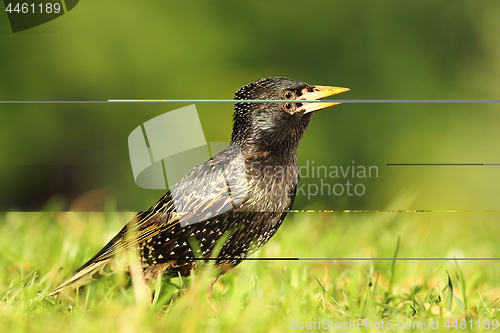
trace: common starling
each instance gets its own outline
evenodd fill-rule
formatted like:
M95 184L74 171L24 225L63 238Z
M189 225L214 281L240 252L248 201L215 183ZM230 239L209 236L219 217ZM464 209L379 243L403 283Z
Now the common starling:
M348 91L348 88L316 86L282 77L271 77L261 79L246 85L236 92L234 100L279 100L275 102L237 102L234 107L232 139L229 147L206 162L193 168L155 204L149 210L137 214L102 250L76 271L74 275L54 290L51 295L59 294L66 286L83 283L110 263L114 255L128 248L136 248L139 253L146 282L150 281L160 274L188 276L201 260L214 259L222 274L239 264L244 258L264 245L276 232L293 204L299 180L299 169L296 152L299 143L315 111L341 103L300 102L300 100L315 100ZM227 237L217 254L217 258L211 258L215 246L222 237ZM133 232L133 237L127 237L128 232ZM192 246L194 239L196 246Z

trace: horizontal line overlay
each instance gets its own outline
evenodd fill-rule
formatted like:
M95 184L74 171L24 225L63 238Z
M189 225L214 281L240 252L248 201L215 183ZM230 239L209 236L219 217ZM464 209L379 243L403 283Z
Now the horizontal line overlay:
M88 104L111 103L225 103L248 102L256 103L281 102L290 102L301 103L305 102L320 103L351 103L396 104L400 103L407 104L432 104L481 103L500 103L500 100L420 100L398 99L377 100L369 99L347 100L324 99L320 100L235 100L183 99L107 99L109 100L95 101L69 101L71 100L63 101L59 100L51 101L46 100L30 101L0 101L0 104Z
M294 213L500 213L500 210L364 210L358 209L356 210L286 210L283 212Z
M387 163L386 166L499 166L500 164L500 163Z
M131 100L120 99L112 100L110 98L109 102L128 103L224 103L247 102L259 103L276 102L294 102L298 103L307 102L327 102L350 103L428 103L432 104L439 103L500 103L500 100L422 100L394 99L380 100L368 99L346 100L329 99L313 100L171 100L167 99L163 100L141 100L143 99Z
M479 257L477 258L472 257L470 258L419 258L415 257L401 258L374 258L352 257L348 258L334 257L319 257L315 258L303 257L278 257L256 258L239 258L225 257L221 260L233 260L254 261L456 261L496 261L500 260L500 258ZM194 260L211 261L216 261L222 258L180 258L168 257L169 260L184 260L189 261Z
M500 209L496 210L471 210L449 209L439 209L435 210L421 209L411 209L401 210L403 209L392 210L384 209L386 210L363 209L303 209L305 210L297 209L281 211L287 213L500 213ZM107 213L111 213L108 211L94 211L74 210L69 211L62 211L61 213L73 214L74 213L94 213L98 214ZM53 213L50 211L0 211L0 215L14 212L19 213L32 213L36 212L41 213ZM112 213L121 213L136 214L138 211L116 211ZM266 211L248 211L255 213L270 213Z

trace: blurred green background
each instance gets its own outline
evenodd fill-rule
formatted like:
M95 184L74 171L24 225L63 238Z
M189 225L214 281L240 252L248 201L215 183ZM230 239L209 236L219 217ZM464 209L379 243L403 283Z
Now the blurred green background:
M12 34L6 15L0 13L0 100L203 99L231 99L234 92L247 83L267 76L284 76L314 84L350 87L351 91L341 95L340 99L500 99L500 3L495 0L477 2L467 1L442 2L393 0L381 2L316 1L311 3L283 1L233 2L229 1L135 2L82 1L69 13L49 23L18 33ZM363 196L298 195L294 209L499 209L500 166L401 167L384 165L388 163L500 163L500 104L344 104L316 113L298 151L299 163L329 166L379 166L378 179L351 179L351 183L362 183L367 190ZM0 104L0 210L107 210L140 211L148 208L165 192L141 189L135 185L129 160L127 139L130 132L145 121L187 104ZM232 105L207 103L197 105L207 142L230 141ZM319 184L320 178L301 179L306 189L309 184ZM346 179L325 179L330 184L345 183Z

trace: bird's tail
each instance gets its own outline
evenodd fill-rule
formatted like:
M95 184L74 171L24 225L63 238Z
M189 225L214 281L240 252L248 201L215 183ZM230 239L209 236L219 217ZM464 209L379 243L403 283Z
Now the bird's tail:
M91 263L89 265L78 271L70 278L53 290L48 296L59 296L63 290L71 286L82 285L94 279L93 277L97 272L100 276L107 275L104 270L109 263L111 259L110 259L100 261Z
M95 279L94 275L101 276L105 276L113 273L116 265L121 261L115 256L116 252L116 247L127 246L122 244L124 235L126 235L130 222L112 239L108 243L104 248L103 248L93 257L77 270L74 275L52 291L48 296L59 296L63 290L71 286L82 285L90 281Z

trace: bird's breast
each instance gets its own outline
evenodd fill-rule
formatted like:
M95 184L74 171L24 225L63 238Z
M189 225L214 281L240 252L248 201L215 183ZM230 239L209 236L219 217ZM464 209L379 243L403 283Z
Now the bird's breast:
M273 212L280 213L291 208L296 191L299 179L299 172L298 165L288 164L277 164L261 163L256 160L251 163L247 164L247 199L244 203L244 208L254 211L267 212Z

